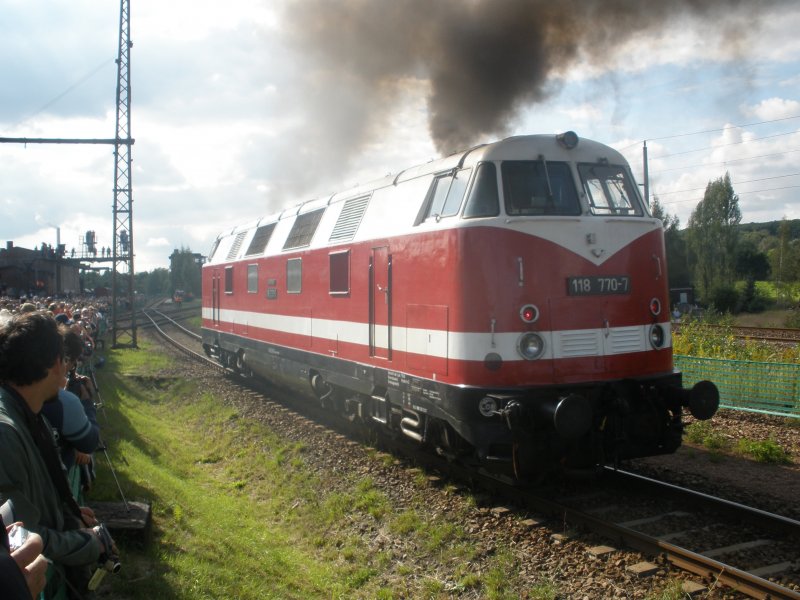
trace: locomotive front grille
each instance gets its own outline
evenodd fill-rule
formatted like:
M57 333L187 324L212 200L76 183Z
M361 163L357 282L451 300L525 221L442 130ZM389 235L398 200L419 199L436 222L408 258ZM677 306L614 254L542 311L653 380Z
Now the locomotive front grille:
M632 327L626 327L616 328L611 331L607 344L606 354L616 354L632 352L642 352L645 348L645 344L642 335L643 331L641 327L636 326Z
M596 331L568 331L560 332L556 337L555 342L560 351L559 354L564 357L575 357L596 355L600 354L601 345L600 334Z
M561 358L571 358L604 355L611 355L647 351L646 340L644 336L645 330L640 326L632 326L593 330L578 330L558 332L553 335L554 355Z

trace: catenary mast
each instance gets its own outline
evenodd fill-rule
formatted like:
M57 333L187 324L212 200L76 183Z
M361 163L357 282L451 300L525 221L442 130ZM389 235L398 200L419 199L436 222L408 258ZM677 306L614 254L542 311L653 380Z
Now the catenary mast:
M137 338L134 299L134 266L132 204L132 165L130 62L130 51L133 45L130 39L130 0L120 0L119 51L117 59L117 92L116 117L113 223L112 318L113 346L118 347L137 347ZM130 321L120 319L120 312L130 310Z
M117 59L117 89L116 134L114 139L0 137L0 143L39 144L113 144L115 160L114 181L112 271L112 323L113 345L117 347L137 347L136 323L134 310L134 263L132 207L131 150L134 140L131 136L130 85L130 51L132 44L130 37L129 0L121 0L119 28L119 51ZM131 313L130 321L121 319L121 311ZM81 259L100 263L106 259L86 258Z

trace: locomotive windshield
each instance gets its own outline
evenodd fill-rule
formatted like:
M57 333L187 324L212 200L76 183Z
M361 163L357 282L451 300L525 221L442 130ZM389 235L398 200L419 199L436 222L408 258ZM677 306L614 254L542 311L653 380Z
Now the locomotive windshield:
M577 166L592 214L598 215L641 216L643 212L636 187L627 169L623 166L603 164L584 164Z
M508 215L579 215L581 211L571 171L567 163L540 160L538 161L504 161L501 168L506 211Z

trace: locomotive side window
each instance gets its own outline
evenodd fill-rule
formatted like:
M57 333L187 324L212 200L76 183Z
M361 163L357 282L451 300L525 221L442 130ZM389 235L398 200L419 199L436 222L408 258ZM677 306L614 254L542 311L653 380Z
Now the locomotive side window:
M423 217L420 221L432 218L437 219L454 215L458 213L464 196L471 172L471 168L439 175L434 178L425 203L426 208Z
M476 176L463 214L463 218L472 218L496 216L499 214L499 197L498 192L496 167L494 163L486 162L479 165L476 172Z
M626 168L622 166L602 164L581 164L578 168L582 182L593 215L605 215L642 216L641 204L638 199L638 193L634 183Z
M245 253L245 256L250 256L263 253L264 250L270 238L275 227L275 223L258 227Z
M501 168L506 211L508 215L579 215L581 210L571 172L567 163L540 160L538 161L503 161Z
M258 293L258 264L249 264L247 272L247 289L248 293Z
M283 247L284 250L309 246L325 209L322 208L297 216L286 242Z
M333 253L329 255L330 293L331 294L340 295L349 293L350 250L346 251Z
M300 294L302 289L302 258L287 259L287 293Z
M230 266L225 268L225 294L233 294L233 268L234 267Z

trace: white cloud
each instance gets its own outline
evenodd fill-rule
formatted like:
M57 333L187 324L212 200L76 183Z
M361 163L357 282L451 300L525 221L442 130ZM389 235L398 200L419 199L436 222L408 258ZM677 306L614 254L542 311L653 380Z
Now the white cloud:
M742 113L748 116L752 116L762 120L775 120L790 117L795 117L800 116L800 102L795 100L773 97L764 100L753 106L742 106Z

